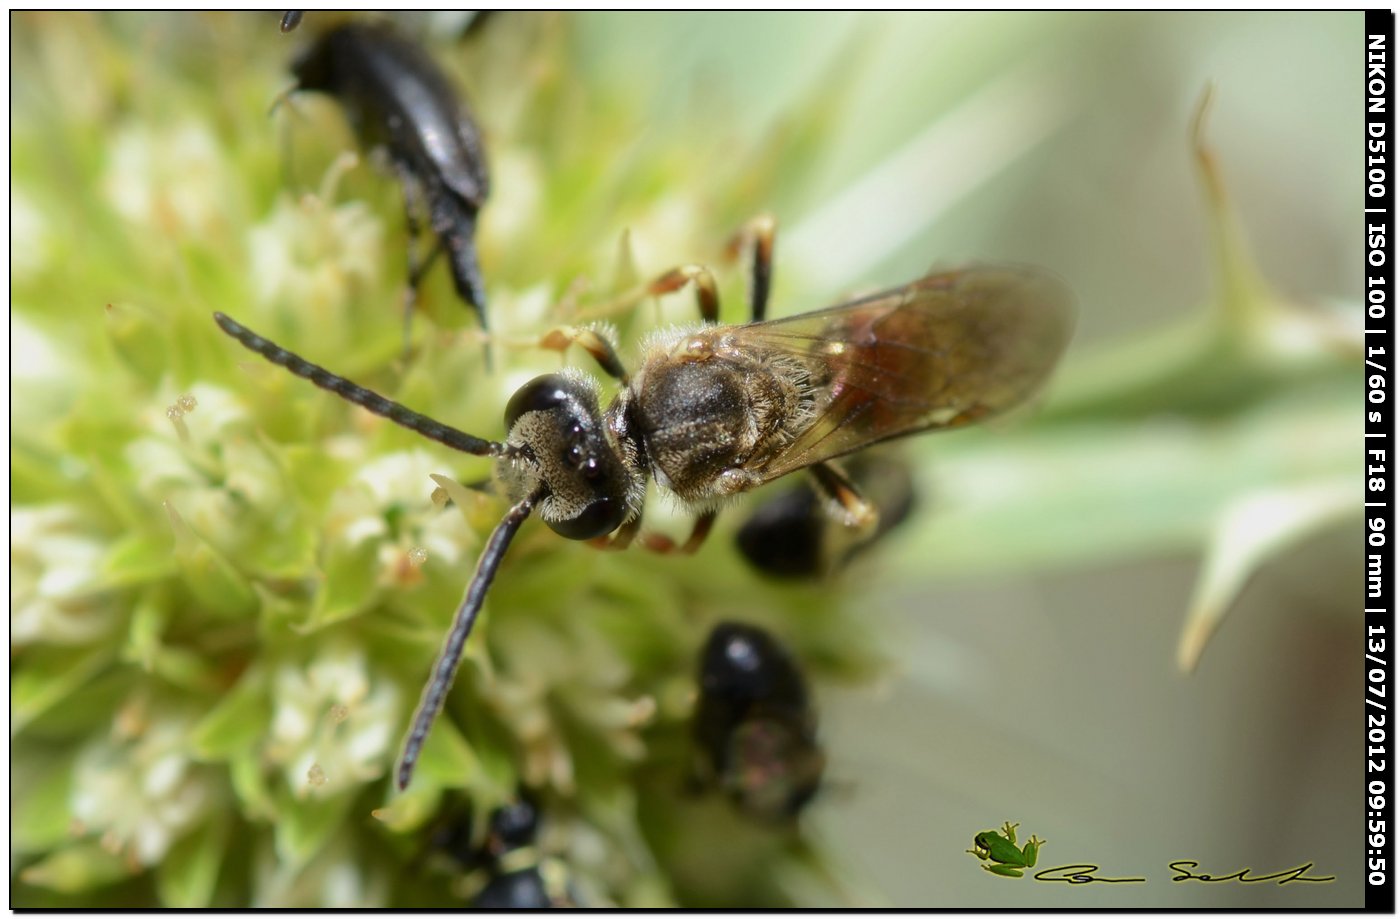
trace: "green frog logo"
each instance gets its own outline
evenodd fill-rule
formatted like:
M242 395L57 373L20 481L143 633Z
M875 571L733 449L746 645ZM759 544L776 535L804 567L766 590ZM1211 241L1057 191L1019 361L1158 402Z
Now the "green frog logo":
M991 830L977 833L974 838L973 848L965 851L990 864L981 865L984 870L1003 877L1022 877L1025 869L1036 865L1039 848L1045 845L1045 841L1032 835L1022 848L1017 848L1016 828L1020 825L1005 822L1001 833Z

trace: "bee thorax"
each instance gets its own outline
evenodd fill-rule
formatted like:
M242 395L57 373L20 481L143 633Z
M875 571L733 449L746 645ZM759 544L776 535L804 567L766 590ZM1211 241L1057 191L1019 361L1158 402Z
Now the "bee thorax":
M792 440L794 426L805 422L802 386L788 367L768 364L759 359L741 360L718 356L704 361L655 360L648 363L634 384L633 434L641 439L657 478L684 500L701 501L745 490L760 480L755 476L734 474Z

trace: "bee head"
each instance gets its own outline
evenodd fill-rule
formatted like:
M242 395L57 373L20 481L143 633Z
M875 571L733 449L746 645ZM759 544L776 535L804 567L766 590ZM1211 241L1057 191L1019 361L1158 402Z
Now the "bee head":
M537 377L518 390L506 405L505 416L509 457L503 474L512 493L532 493L542 485L547 495L538 506L540 517L559 535L573 539L588 539L609 534L629 518L633 477L608 437L599 407L596 388L588 378L574 373L556 373Z

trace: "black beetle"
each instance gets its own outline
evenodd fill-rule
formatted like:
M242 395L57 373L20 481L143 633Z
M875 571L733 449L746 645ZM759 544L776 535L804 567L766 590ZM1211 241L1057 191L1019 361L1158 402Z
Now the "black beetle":
M848 529L833 525L830 513L823 508L823 499L806 482L759 504L735 534L735 543L744 557L760 574L783 579L818 579L838 572L856 556L908 518L917 501L911 471L903 461L882 455L863 452L846 465L847 475L879 512L878 524L872 533L853 536Z
M489 180L485 152L477 125L446 74L433 62L425 50L384 23L351 22L326 31L291 66L299 89L324 92L338 99L363 145L384 147L403 190L409 235L416 240L424 214L438 239L427 257L419 263L413 247L409 257L409 312L405 318L405 333L417 286L439 252L446 250L456 292L473 308L484 331L487 327L485 292L474 241L478 212L488 198Z
M494 809L487 822L485 839L478 845L472 838L472 810L470 806L452 810L430 832L429 847L452 858L459 870L475 877L478 888L471 900L472 907L483 909L543 909L573 904L574 898L567 889L553 889L541 870L544 860L536 845L540 814L532 800L523 793L518 800Z
M792 821L818 791L826 759L815 738L816 718L803 677L794 660L775 638L759 627L726 621L714 627L700 656L699 697L692 726L697 750L697 777L703 785L719 785L744 814L776 825Z

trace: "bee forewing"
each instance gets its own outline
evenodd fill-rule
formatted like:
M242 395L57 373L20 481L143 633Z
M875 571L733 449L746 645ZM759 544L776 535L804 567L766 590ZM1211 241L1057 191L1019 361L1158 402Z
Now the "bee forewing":
M1037 269L1015 266L985 266L930 275L909 285L819 311L736 329L737 344L795 354L813 368L814 422L757 471L767 481L887 439L920 432L968 425L1009 410L1032 396L1047 380L1071 336L1073 295L1061 278Z

